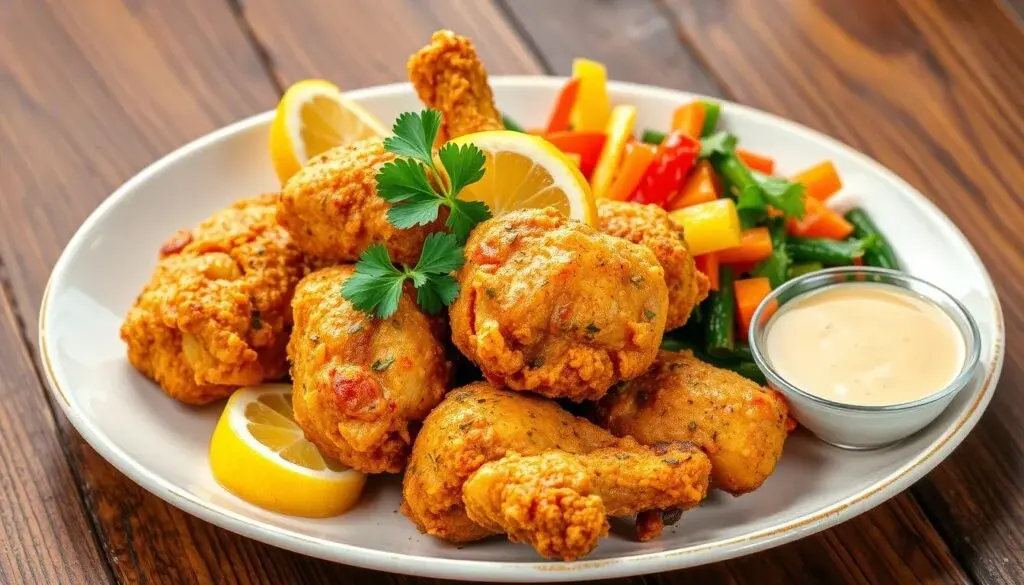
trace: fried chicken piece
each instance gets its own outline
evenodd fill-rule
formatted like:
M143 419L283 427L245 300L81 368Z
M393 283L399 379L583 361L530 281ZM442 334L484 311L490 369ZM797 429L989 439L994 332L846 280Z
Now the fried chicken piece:
M277 209L277 220L291 235L297 246L308 255L337 262L355 262L364 250L377 241L384 243L394 261L415 265L427 234L442 227L445 214L429 225L403 229L395 228L385 217L390 205L376 193L376 174L380 167L395 159L395 155L385 150L381 139L368 139L332 149L313 159L285 184Z
M668 312L665 330L675 329L685 324L694 308L708 296L709 282L705 275L698 271L683 236L683 227L674 221L664 209L658 206L604 199L598 199L599 231L622 238L649 248L665 271L665 279L668 290Z
M512 539L529 542L544 556L571 559L586 555L607 532L606 515L629 515L650 507L687 508L697 504L706 494L711 466L705 455L692 446L676 444L645 448L630 438L618 439L585 419L574 417L553 401L529 394L508 391L480 382L452 391L426 419L416 440L404 479L402 511L424 532L452 542L467 542L508 531Z
M129 311L119 333L127 345L129 361L173 398L189 404L205 404L227 396L238 387L280 378L287 372L285 353L291 321L289 305L296 284L307 269L302 254L275 220L276 194L241 201L212 215L193 230L181 230L164 243L155 272Z
M578 401L601 398L613 383L640 375L654 361L662 337L667 311L667 291L663 271L651 250L605 234L579 222L569 220L553 208L516 211L477 225L465 246L467 260L459 275L461 294L450 308L453 343L495 384Z
M733 372L714 367L697 359L689 352L663 352L648 372L610 392L599 404L597 421L618 436L630 436L645 444L667 441L692 442L705 451L711 460L713 486L737 495L756 490L773 471L781 456L790 425L787 405L780 395Z
M480 131L505 129L500 114L496 107L485 68L479 59L471 41L448 30L439 30L432 35L430 43L409 58L407 65L408 75L421 100L430 108L437 110L443 115L437 145L442 144L449 139Z
M356 309L338 293L343 284L354 272L352 265L339 265L314 272L299 282L292 304L295 322L288 350L294 387L293 404L295 419L306 435L323 453L364 473L399 472L404 468L412 440L412 426L423 419L442 399L450 378L450 366L445 354L443 321L426 315L419 310L410 291L402 293L397 311L387 319L374 319Z
M583 454L575 454L557 450L527 457L511 454L482 466L463 485L463 499L469 518L489 530L507 533L511 541L529 543L544 557L572 561L589 554L608 531L607 516L628 516L650 510L690 508L700 502L706 495L710 465L705 455L691 444L670 444L648 451L635 452L616 447L606 448Z

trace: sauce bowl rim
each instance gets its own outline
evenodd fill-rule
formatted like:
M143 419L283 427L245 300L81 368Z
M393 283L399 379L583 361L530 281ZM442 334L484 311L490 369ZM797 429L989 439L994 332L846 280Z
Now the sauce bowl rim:
M795 394L825 408L836 410L870 413L907 411L950 398L965 387L973 377L980 361L981 337L977 323L967 308L951 294L927 280L893 269L863 266L840 266L821 270L806 274L786 282L763 299L753 314L748 330L748 341L754 361L772 386L786 394ZM765 312L776 302L784 294L802 285L810 288L796 296L788 302L812 292L847 283L834 280L838 276L858 276L883 276L887 281L878 283L897 287L923 298L947 315L957 326L957 331L969 346L964 353L964 361L957 375L947 384L934 392L916 400L885 405L862 405L839 402L812 394L787 381L773 366L762 350L760 332L766 328L772 317L762 319ZM809 285L808 281L820 281Z

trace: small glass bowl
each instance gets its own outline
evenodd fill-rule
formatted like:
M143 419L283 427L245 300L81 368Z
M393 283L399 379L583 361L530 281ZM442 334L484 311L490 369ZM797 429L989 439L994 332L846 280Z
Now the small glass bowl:
M753 315L748 337L754 360L765 375L769 385L785 396L796 419L821 439L838 447L849 449L874 449L894 443L920 430L937 418L959 392L974 378L980 359L980 334L975 320L961 303L943 290L925 281L898 271L880 268L851 266L822 270L799 277L777 288L762 301ZM932 394L914 401L882 406L855 405L836 402L810 394L787 381L773 367L765 346L765 335L772 316L784 304L812 291L847 282L874 282L893 285L909 291L940 308L953 320L965 343L964 362L958 374L948 385Z

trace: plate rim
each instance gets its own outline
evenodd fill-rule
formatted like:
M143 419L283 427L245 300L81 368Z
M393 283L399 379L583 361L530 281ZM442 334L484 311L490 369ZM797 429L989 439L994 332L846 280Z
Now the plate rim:
M51 291L67 272L67 264L88 233L110 210L142 183L176 161L231 136L271 122L273 110L254 115L205 134L154 161L121 185L93 210L64 247L49 277L41 299L37 335L39 356L47 386L66 417L91 447L129 479L176 508L229 531L295 552L363 568L426 577L494 581L514 581L528 578L538 582L615 578L673 570L726 560L778 546L835 526L873 508L905 490L948 457L976 425L993 396L1005 360L1005 325L999 297L982 259L954 222L922 193L876 160L832 137L801 124L761 110L716 97L678 90L628 82L608 81L612 93L643 93L676 100L703 98L717 100L727 108L780 127L811 142L825 143L840 149L899 190L905 191L918 205L956 234L982 271L982 277L993 303L995 332L993 359L971 404L927 449L872 485L843 500L800 517L741 536L681 548L598 560L517 562L439 558L360 547L284 529L204 501L161 478L127 454L78 411L57 380L47 342L47 315L51 307ZM565 82L565 76L492 76L493 87L557 89ZM358 89L347 93L356 101L413 91L408 81Z

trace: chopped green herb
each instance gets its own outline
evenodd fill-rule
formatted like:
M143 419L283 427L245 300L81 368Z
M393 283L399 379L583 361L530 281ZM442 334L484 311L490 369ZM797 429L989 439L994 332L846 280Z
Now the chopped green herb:
M260 330L263 326L262 318L260 310L253 310L251 313L251 326L253 330Z
M489 287L485 289L485 293L487 297L492 299L496 297L496 292L494 288Z
M644 315L645 319L649 321L654 319L655 315L656 317L656 312L653 311L645 307L644 311Z
M371 368L373 371L380 372L387 370L395 361L393 357L389 356L388 357L379 359L373 362Z
M590 323L586 326L585 331L588 335L592 336L601 331L602 330L593 323Z

